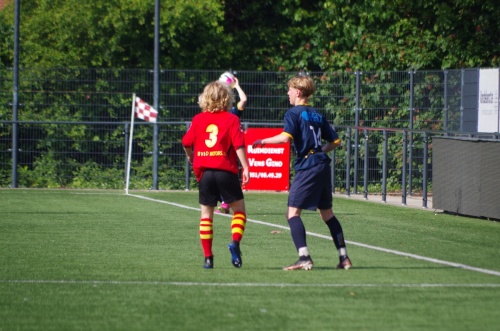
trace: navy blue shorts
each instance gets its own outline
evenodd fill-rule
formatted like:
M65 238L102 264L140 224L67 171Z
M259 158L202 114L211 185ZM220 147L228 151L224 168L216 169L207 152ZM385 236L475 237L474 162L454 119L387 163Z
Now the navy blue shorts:
M332 194L331 171L330 166L328 162L324 162L316 165L309 169L297 171L296 173L289 192L288 202L288 206L302 209L314 211L317 209L324 210L332 207Z
M227 171L211 169L205 170L199 183L199 203L202 205L216 207L219 201L223 201L230 204L231 203L243 199L243 193L238 175Z

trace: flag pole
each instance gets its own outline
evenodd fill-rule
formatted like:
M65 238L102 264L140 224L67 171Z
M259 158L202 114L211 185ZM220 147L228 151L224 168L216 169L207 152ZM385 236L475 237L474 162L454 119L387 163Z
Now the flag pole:
M129 185L130 176L131 160L132 150L133 132L134 128L135 108L135 103L136 95L137 94L133 93L131 112L131 126L129 139L129 143L127 159L126 174L126 181L125 194L128 195Z

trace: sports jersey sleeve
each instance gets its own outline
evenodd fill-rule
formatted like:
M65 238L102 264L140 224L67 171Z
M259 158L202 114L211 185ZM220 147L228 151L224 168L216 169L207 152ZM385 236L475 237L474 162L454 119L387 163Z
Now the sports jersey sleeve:
M182 139L182 146L187 147L193 147L194 143L194 132L196 132L195 128L194 127L194 123L193 121L185 134Z
M241 124L239 119L238 117L234 119L236 123L232 126L232 144L235 150L236 150L243 147L244 148L245 146L243 130L241 128Z
M284 129L283 131L292 138L297 137L300 133L300 128L297 124L297 113L291 111L287 111L284 116Z
M235 106L234 106L230 108L229 112L239 117L241 116L242 110L240 110Z
M331 143L336 143L340 141L340 139L337 133L333 128L328 122L326 119L323 122L323 126L322 131L323 135L322 138L328 142Z

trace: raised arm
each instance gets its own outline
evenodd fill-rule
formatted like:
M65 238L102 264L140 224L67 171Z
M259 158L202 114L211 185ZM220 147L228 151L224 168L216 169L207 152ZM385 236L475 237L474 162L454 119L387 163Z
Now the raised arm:
M235 76L235 83L234 87L237 91L239 99L239 101L237 104L238 111L239 110L243 110L245 107L247 101L247 97L245 93L239 84L239 82L237 78Z

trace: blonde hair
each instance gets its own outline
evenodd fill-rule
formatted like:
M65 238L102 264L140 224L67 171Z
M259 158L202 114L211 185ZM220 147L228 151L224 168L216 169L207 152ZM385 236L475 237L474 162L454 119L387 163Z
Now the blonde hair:
M205 86L203 93L199 95L198 99L198 103L203 112L211 112L211 113L219 111L225 111L229 110L231 106L234 101L234 94L232 90L225 84L221 82L217 81L213 81Z
M291 87L296 89L302 92L302 96L306 98L310 97L315 91L315 84L312 78L306 75L301 74L303 75L298 74L291 78L288 82L288 87L290 88Z

